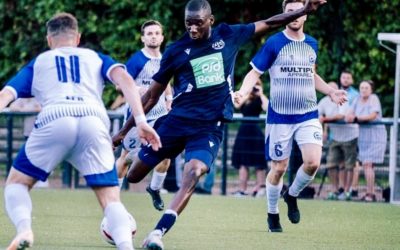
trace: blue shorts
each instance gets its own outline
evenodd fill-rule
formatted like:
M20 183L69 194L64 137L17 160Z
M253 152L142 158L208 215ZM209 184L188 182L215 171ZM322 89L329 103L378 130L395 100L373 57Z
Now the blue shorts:
M177 117L170 115L166 115L166 116L159 118L154 126L161 139L162 147L159 151L153 151L150 146L142 147L139 153L139 158L146 164L154 168L158 163L167 158L173 159L185 149L185 162L195 159L202 161L210 168L217 156L218 150L223 137L223 123L215 121L213 122L203 121L199 122Z

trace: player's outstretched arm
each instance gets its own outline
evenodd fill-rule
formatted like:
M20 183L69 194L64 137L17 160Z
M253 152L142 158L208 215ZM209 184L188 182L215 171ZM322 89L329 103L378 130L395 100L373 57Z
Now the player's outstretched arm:
M137 125L138 130L138 134L143 144L151 143L153 149L156 150L161 147L161 142L159 137L152 127L150 127L147 123L140 97L138 89L135 82L132 78L124 69L120 67L115 67L111 72L111 77L114 82L119 86L132 110L132 114L134 118L134 121Z
M333 102L340 105L344 104L347 100L347 92L343 90L335 89L331 87L316 73L315 74L315 88L320 92L329 96Z
M260 79L260 76L261 74L253 69L247 73L239 90L235 92L234 93L234 97L233 95L235 105L240 105L244 102L246 97L248 96L258 80Z
M324 4L328 1L326 0L307 0L304 7L295 11L292 11L276 15L269 18L268 19L255 22L255 34L260 35L264 34L272 29L280 27L287 24L300 17L309 14L314 13L319 7L319 6Z
M9 90L9 89L5 88L0 91L0 112L6 107L7 107L8 104L12 102L15 98L14 94Z

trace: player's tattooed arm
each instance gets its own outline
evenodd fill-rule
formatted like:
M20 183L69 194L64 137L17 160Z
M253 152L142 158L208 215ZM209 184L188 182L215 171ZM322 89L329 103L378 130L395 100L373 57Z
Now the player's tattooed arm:
M271 30L285 25L293 21L302 16L313 13L317 10L319 6L324 4L328 1L324 0L307 0L303 8L297 10L279 14L271 17L265 20L255 22L255 35L261 35Z

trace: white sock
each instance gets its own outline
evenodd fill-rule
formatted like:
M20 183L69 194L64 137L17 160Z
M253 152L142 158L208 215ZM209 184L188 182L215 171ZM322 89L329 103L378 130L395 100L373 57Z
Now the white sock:
M12 222L16 228L17 232L20 233L31 229L31 223L32 203L27 186L22 184L10 184L6 186L4 192L5 204L6 210L9 217Z
M297 197L302 190L310 183L311 183L314 178L314 176L311 176L304 172L303 166L301 166L298 170L296 174L296 176L292 184L289 189L289 195L296 197Z
M119 188L121 189L123 184L124 178L125 177L121 178L118 178Z
M274 214L278 214L279 212L278 203L280 196L281 191L283 186L283 182L281 180L280 183L277 185L272 185L267 179L266 181L266 189L267 205L267 209L268 213Z
M154 170L152 176L151 182L150 184L150 188L153 190L160 190L162 187L167 174L166 172L164 173L156 172L158 171Z
M121 202L113 202L108 204L104 210L104 214L107 219L108 226L111 235L117 247L120 248L128 246L131 246L131 249L133 249L132 236L129 219L128 213L125 208Z

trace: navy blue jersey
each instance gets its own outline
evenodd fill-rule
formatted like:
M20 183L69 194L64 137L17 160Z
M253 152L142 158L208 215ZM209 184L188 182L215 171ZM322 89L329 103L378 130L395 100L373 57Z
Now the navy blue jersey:
M173 77L174 99L172 109L169 115L203 121L231 120L233 113L233 104L231 94L233 87L234 67L236 56L241 45L249 41L255 31L254 23L245 25L241 24L237 25L228 25L223 23L214 28L209 39L200 41L192 40L187 32L177 41L167 47L162 59L160 69L153 77L154 80L162 84L167 84Z

